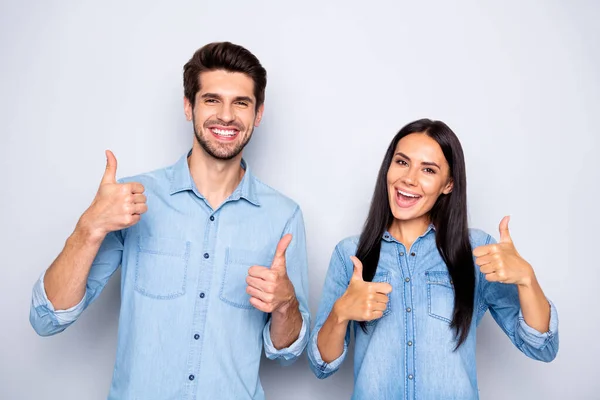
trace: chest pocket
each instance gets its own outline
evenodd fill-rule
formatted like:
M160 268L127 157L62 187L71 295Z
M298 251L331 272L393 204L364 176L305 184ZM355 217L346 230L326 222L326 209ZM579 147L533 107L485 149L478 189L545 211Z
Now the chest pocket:
M450 275L447 271L426 271L427 285L428 307L428 312L430 316L441 320L450 323L452 319L454 307L454 290L452 281Z
M157 299L173 299L185 294L187 269L190 251L190 242L180 239L139 236L136 256L135 279L135 290L145 296Z
M219 294L219 298L224 302L236 308L249 309L255 309L249 301L251 296L246 293L247 286L246 279L248 275L248 270L252 265L269 267L271 263L271 257L262 252L228 248L226 252L225 266Z
M391 283L391 278L389 272L385 271L380 271L382 272L377 272L373 278L372 282L376 282ZM384 318L391 313L391 300L388 296L388 301L387 306L385 310L382 315L382 317L371 321L366 321L366 326L371 326L375 325L379 321ZM387 295L391 297L391 293Z

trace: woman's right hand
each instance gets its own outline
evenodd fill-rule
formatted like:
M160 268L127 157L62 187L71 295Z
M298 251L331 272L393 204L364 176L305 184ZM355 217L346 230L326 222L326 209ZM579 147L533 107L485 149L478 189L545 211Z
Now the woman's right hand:
M352 255L351 259L354 265L354 271L347 289L345 293L338 299L334 305L333 310L339 322L358 321L369 321L381 318L389 300L387 295L392 291L392 287L389 283L379 282L365 282L363 279L363 266L360 260Z

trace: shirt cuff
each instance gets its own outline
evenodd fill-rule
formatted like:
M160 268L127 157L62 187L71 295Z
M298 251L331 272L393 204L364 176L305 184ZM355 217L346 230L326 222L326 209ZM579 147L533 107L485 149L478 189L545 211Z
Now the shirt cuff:
M55 310L54 307L47 297L44 284L45 271L33 287L32 304L39 317L49 316L54 326L59 326L68 325L74 322L78 318L85 308L85 302L87 295L87 290L81 301L76 305L65 310Z
M289 346L278 350L274 346L271 339L270 330L272 320L270 318L263 330L263 338L265 349L265 353L266 357L273 360L276 359L281 359L285 361L292 361L299 357L305 348L308 340L307 330L308 330L307 318L302 313L302 326L297 340Z
M546 333L541 333L528 325L525 321L521 310L519 310L519 317L518 315L519 323L517 329L519 337L527 344L534 348L541 350L558 334L558 316L557 311L553 303L549 299L548 301L550 308L550 318L549 329Z
M347 344L345 340L342 354L336 359L328 363L322 359L317 343L318 335L320 328L316 330L312 336L308 345L309 346L308 355L311 367L316 376L320 379L323 379L329 376L338 370L344 360L347 353Z

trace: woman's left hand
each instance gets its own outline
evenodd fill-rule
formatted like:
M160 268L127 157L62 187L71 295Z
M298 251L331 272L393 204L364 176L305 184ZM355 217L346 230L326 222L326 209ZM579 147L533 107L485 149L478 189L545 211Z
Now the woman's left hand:
M510 236L508 226L510 216L505 216L500 223L499 227L500 235L500 239L498 243L481 246L474 249L473 253L476 258L475 262L479 266L487 281L528 286L536 279L532 266L524 259L518 253Z

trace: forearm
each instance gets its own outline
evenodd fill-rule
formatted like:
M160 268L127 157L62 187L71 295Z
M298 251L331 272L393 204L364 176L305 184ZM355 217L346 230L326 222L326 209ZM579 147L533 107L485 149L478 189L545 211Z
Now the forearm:
M345 337L349 321L348 320L344 320L337 314L334 306L325 322L319 331L317 338L317 346L321 355L322 360L329 363L337 359L343 354Z
M532 328L536 329L539 333L544 333L549 330L550 318L550 305L541 288L535 276L528 285L517 285L521 310L526 323Z
M67 240L64 248L46 272L44 279L44 287L48 298L52 304L55 310L64 310L74 306L81 301L85 293L87 280L91 266L102 243L104 236L93 233L85 224L79 223L75 230Z
M299 309L299 304L295 296L283 309L274 311L271 315L270 337L274 347L278 350L288 347L298 339L303 324L302 315Z

